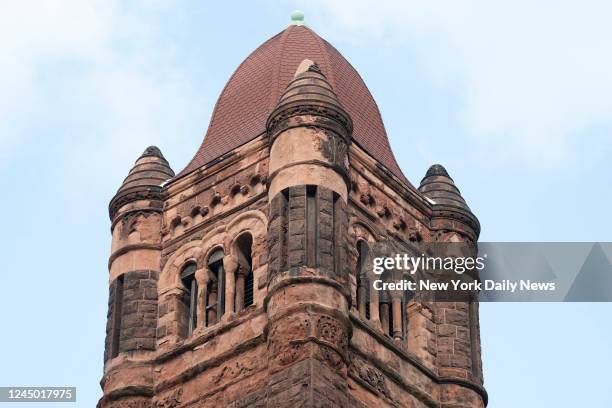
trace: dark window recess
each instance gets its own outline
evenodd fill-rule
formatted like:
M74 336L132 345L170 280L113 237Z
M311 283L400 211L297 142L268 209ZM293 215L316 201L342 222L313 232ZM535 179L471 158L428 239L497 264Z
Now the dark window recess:
M196 264L190 263L183 268L180 275L182 283L187 292L186 298L187 332L188 337L192 333L197 326L197 308L198 286L195 278Z
M223 265L223 261L224 253L222 249L217 249L210 255L208 262L208 269L209 277L207 287L206 312L206 325L208 326L217 322L224 312L224 299L225 277Z
M239 311L253 304L253 282L252 259L252 244L253 240L251 234L247 233L246 234L239 236L236 241L237 253L241 270L239 272L244 274L235 278L236 286L234 303L236 311Z
M279 241L280 239L280 271L286 270L288 263L288 232L289 228L288 225L289 193L289 189L282 190L280 215L281 219L280 223L281 227Z
M245 308L251 306L253 303L253 290L254 282L253 273L251 273L246 276L245 283L245 289L244 306Z
M317 199L316 195L317 191L317 187L312 185L308 185L306 191L306 264L311 267L316 267L318 263L317 261L318 245L317 235L318 223L318 216Z
M112 327L111 352L111 358L117 357L119 353L120 341L120 335L122 319L123 290L124 275L120 275L115 281L114 294L114 301L112 307L112 320L113 318Z
M341 229L344 224L342 222L343 212L341 207L342 203L339 195L335 192L333 192L333 229L332 248L334 273L339 274L342 270L342 262L344 261L340 255L341 245L345 237L346 231L342 231Z
M388 325L389 327L388 332L387 334L391 337L393 337L393 305L390 301L390 303L388 303L388 319L389 323Z
M359 302L361 301L359 292L362 287L365 294L365 298L364 300L365 306L365 315L366 319L370 320L370 288L367 276L366 275L366 264L369 252L369 249L365 241L359 239L357 246L358 255L357 264L357 269L356 273L357 277L357 294L356 298Z
M368 279L364 279L364 283L366 287L365 296L365 315L367 320L371 319L370 305L371 299L370 288Z

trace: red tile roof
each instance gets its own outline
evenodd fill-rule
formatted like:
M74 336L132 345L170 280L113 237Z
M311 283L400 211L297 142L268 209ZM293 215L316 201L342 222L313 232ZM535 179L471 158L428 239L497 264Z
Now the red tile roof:
M275 107L301 61L308 59L316 62L329 81L341 102L351 116L354 125L353 140L400 179L410 185L399 168L391 150L383 123L377 106L367 87L357 72L343 56L330 44L307 27L292 25L264 43L247 57L236 70L226 85L217 101L207 133L201 146L189 164L180 172L179 176L186 174L208 163L226 153L264 133L267 117Z

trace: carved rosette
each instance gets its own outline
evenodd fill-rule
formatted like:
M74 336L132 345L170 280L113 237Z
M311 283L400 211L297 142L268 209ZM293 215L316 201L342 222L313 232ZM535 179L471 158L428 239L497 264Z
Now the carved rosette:
M343 369L347 360L349 330L347 321L341 317L313 313L305 311L289 314L283 318L271 322L269 326L268 343L268 353L271 357L269 361L271 372L275 372L304 359L313 357L337 370Z

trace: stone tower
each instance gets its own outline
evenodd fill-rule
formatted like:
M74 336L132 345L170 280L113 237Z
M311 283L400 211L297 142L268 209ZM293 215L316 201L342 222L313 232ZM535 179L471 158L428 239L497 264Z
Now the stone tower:
M443 166L432 165L417 190L403 175L391 151L378 108L360 76L336 49L303 24L300 15L295 15L293 24L260 46L237 68L217 101L204 142L187 167L176 176L157 147L147 147L110 203L112 250L109 262L109 303L102 384L103 394L99 408L242 407L485 407L487 398L482 381L477 303L420 301L402 294L374 291L368 276L368 254L375 243L392 239L413 253L429 242L463 242L475 248L480 225Z

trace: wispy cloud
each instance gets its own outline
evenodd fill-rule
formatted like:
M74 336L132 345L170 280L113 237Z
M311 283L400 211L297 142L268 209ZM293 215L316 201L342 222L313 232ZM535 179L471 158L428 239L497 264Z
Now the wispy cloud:
M77 0L25 0L18 2L4 2L0 7L0 88L0 154L8 156L21 147L33 143L49 145L63 153L61 165L72 171L70 175L78 182L95 184L90 178L98 176L119 181L140 152L148 145L162 142L179 144L186 139L198 139L204 125L200 116L194 125L194 109L201 109L201 96L177 58L174 46L162 30L161 21L173 5L169 1L139 1L127 3L116 0L95 0L86 2ZM73 192L81 187L72 185ZM88 175L79 179L79 174Z
M336 33L352 41L378 41L379 45L403 43L415 52L436 85L461 89L463 101L461 120L468 134L479 144L489 145L489 149L499 153L490 158L497 161L502 156L514 156L529 163L556 164L568 158L577 146L596 141L594 128L612 130L612 54L610 50L612 3L594 0L578 2L560 1L534 1L493 2L484 0L452 1L383 0L375 2L363 0L318 0L314 9L320 10L320 18L329 20Z

